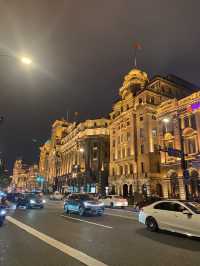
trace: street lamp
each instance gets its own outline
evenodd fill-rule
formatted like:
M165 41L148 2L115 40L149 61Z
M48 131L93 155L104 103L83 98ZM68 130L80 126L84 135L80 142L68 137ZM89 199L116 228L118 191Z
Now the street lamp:
M80 148L79 151L82 153L84 153L84 148Z
M167 134L168 128L167 130L167 126L170 121L170 119L168 117L164 117L166 118L162 118L164 119L162 120L165 125L165 128Z
M21 62L24 64L28 65L32 64L32 62L31 58L27 57L21 57Z

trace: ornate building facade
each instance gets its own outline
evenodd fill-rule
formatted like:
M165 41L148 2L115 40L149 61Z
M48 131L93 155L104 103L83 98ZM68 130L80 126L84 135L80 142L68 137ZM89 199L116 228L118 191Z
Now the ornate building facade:
M158 137L162 150L169 148L177 149L183 151L185 155L186 165L189 174L186 181L183 177L183 170L181 164L181 158L170 156L165 152L161 152L161 179L157 182L161 188L163 196L166 197L180 198L185 199L186 197L191 198L200 197L200 178L199 180L200 172L200 92L192 93L191 95L180 100L174 99L166 101L159 106L157 111L158 125Z
M57 121L53 124L51 140L46 143L41 149L40 160L40 172L48 181L49 185L53 187L54 190L65 191L63 190L74 191L100 192L104 194L105 187L108 186L109 151L109 120L104 118L101 119L89 120L79 123L71 123L64 121Z
M158 180L163 176L161 168L161 161L159 148L160 142L158 135L158 122L160 118L157 117L160 111L159 106L164 102L174 98L180 99L191 94L194 90L190 84L173 76L169 76L165 77L157 76L149 81L147 74L138 69L134 69L125 76L124 82L119 91L120 98L113 106L112 112L110 114L110 169L109 180L110 190L115 193L125 196L132 195L135 191L147 196L158 192L161 193L158 189L163 190L154 180Z
M12 181L11 185L13 189L25 191L24 190L32 191L30 190L37 189L39 186L36 180L39 174L39 169L37 164L31 165L24 164L22 160L21 159L15 161L13 169Z

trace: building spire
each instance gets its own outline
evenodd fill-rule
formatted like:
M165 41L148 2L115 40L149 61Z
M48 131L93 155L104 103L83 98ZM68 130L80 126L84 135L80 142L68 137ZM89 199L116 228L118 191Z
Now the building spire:
M137 68L137 51L142 49L142 47L139 42L137 42L133 44L134 52L134 68Z

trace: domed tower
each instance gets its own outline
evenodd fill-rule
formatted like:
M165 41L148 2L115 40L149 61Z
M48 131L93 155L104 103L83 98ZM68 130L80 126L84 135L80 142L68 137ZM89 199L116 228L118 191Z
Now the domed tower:
M148 77L146 73L136 68L134 68L126 75L124 79L123 86L120 88L119 93L123 100L125 97L125 96L131 92L135 96L137 92L145 88L145 87L149 80L148 81Z

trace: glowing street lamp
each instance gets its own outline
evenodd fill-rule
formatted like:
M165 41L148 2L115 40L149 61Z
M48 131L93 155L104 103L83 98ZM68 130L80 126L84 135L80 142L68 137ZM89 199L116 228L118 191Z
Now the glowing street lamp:
M166 124L168 124L170 121L170 119L168 118L164 118L162 121Z
M32 64L32 60L28 57L21 57L21 62L24 64L28 65Z
M85 151L83 150L85 149L81 148L78 150L82 153Z

